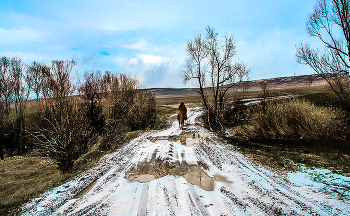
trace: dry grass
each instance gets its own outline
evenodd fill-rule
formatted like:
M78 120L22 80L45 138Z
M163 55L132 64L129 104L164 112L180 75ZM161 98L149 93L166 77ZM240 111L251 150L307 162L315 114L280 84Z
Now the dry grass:
M267 102L265 106L258 104L249 105L247 110L251 120L243 123L235 128L234 129L235 136L250 138L255 137L276 138L280 139L299 138L317 139L318 138L327 138L344 139L347 135L348 122L347 117L347 113L336 107L340 104L333 95L329 93L316 93L287 99L283 99Z
M294 137L311 138L341 138L342 133L346 127L346 116L344 111L335 108L327 107L319 107L306 100L297 99L295 100L286 100L283 103L269 104L266 108L265 112L260 113L258 117L256 128L260 135L275 138L290 138Z
M20 156L17 156L0 161L0 167L1 171L0 178L1 183L0 188L0 215L4 215L13 208L27 201L31 198L37 196L41 193L53 187L60 185L67 177L67 176L62 175L57 166L51 160L43 158L24 157Z

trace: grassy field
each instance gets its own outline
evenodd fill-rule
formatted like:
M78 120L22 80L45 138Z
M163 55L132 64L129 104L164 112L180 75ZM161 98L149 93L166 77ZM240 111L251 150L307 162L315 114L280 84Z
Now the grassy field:
M184 104L195 103L201 103L201 98L199 96L195 95L191 96L183 96L171 97L165 98L167 97L156 98L156 101L158 105L178 105L182 102L186 103Z

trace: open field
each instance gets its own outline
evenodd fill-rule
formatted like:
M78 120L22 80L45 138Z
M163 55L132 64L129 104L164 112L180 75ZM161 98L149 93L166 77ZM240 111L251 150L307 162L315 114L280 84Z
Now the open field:
M276 97L274 96L293 95L304 95L313 93L324 92L329 92L330 89L325 81L319 77L315 75L304 75L306 76L285 77L269 79L265 79L245 82L229 91L228 92L226 98L227 101L243 99L252 98L262 97L262 92L261 83L266 83L266 90L267 96ZM190 89L186 88L182 92L181 89L167 88L161 89L151 89L156 96L156 100L159 105L167 105L180 104L181 102L188 103L201 103L201 99L197 92L196 88ZM241 85L247 86L247 90L243 91Z

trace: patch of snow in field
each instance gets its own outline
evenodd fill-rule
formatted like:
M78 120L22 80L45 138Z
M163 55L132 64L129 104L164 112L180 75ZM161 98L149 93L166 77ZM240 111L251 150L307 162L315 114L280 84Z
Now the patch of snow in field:
M346 177L339 174L332 173L330 170L324 169L307 169L305 168L301 171L297 172L288 174L288 180L292 183L297 186L301 186L305 185L310 187L316 191L321 191L332 196L350 203L350 177Z
M265 99L263 98L251 98L249 99L243 99L240 101L244 102L245 105L253 104L255 103L259 103L263 101ZM286 98L294 97L298 95L287 95L285 96L281 96L271 97L267 97L266 96L265 101L269 101L277 99Z

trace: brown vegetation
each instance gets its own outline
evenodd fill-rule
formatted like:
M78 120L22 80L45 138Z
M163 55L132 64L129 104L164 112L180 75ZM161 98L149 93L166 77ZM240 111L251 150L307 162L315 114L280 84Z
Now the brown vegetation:
M282 99L275 101L267 102L265 106L261 104L252 105L249 110L251 111L250 116L249 116L252 120L236 129L235 136L251 137L261 137L285 139L296 138L345 138L347 127L346 113L339 108L323 107L319 107L304 99L295 99Z

